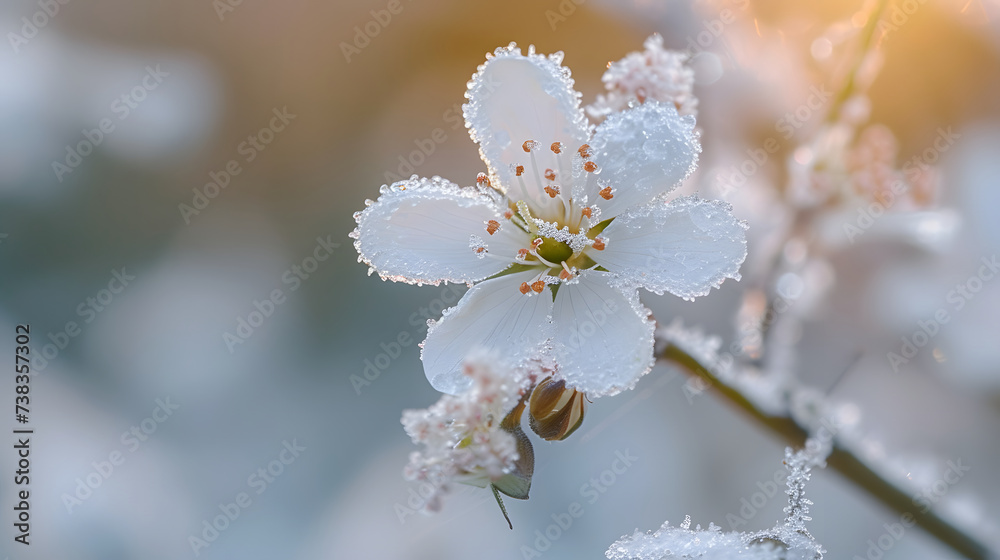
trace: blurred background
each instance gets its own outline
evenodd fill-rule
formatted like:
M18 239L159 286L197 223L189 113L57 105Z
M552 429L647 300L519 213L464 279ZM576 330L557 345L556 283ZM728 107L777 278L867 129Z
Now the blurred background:
M669 49L690 49L704 150L699 170L682 191L727 198L752 228L745 277L694 303L644 293L643 300L662 324L676 317L730 341L768 240L780 220L790 160L820 126L825 108L801 117L814 88L839 91L856 56L849 52L868 6L856 2L579 0L485 3L409 0L262 3L222 0L196 2L7 0L0 13L0 245L0 357L13 362L16 324L31 326L31 546L14 543L13 434L1 444L0 556L13 559L342 558L597 558L620 535L692 518L739 530L768 528L782 516L783 495L754 498L780 470L784 444L710 392L695 391L680 372L660 365L631 392L594 402L580 431L564 443L535 442L536 466L530 501L507 500L512 532L487 491L460 488L435 517L416 513L422 498L400 475L413 446L398 423L402 409L427 407L439 397L424 378L418 355L426 317L437 317L466 288L398 286L368 276L350 242L354 213L387 182L416 173L470 185L484 168L460 118L465 84L487 52L513 41L546 53L562 50L586 104L602 91L604 69L658 31ZM893 0L882 16L879 72L867 89L869 120L887 126L898 143L897 165L923 154L945 130L953 140L932 161L940 173L937 195L918 210L929 220L894 227L902 206L854 243L830 243L814 281L827 287L790 336L798 343L797 376L850 409L870 454L930 490L954 461L970 467L958 482L929 495L940 509L994 546L1000 546L1000 280L986 281L960 311L948 297L1000 249L1000 5L994 0ZM898 517L833 471L820 471L807 490L814 501L812 531L833 558L861 557ZM895 372L886 358L942 307L953 313L930 344ZM910 529L883 554L886 559L959 557L919 529ZM770 136L781 146L743 187L725 179ZM621 452L638 459L595 494L590 481L610 468ZM556 539L538 537L575 501L584 511ZM0 386L6 425L15 429L13 373ZM785 137L778 124L799 109L801 122Z

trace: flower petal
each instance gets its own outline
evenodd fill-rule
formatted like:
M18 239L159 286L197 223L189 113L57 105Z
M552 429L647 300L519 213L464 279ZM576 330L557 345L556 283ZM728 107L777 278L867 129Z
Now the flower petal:
M733 216L731 206L720 201L703 200L696 197L685 197L667 204L655 202L630 209L615 219L602 233L607 240L606 250L589 253L595 261L615 274L623 285L641 286L659 295L666 291L686 299L705 295L714 287L718 287L727 278L740 279L739 269L747 254L745 233L746 224Z
M633 387L640 377L649 372L653 364L654 322L648 318L649 312L639 301L635 288L623 291L611 285L612 275L604 272L586 271L580 274L578 282L560 285L551 314L555 331L553 338L553 353L560 375L566 380L566 384L593 397L612 395Z
M472 380L463 373L463 361L474 348L480 347L499 352L508 363L515 365L520 361L535 357L550 337L550 323L548 318L552 308L551 292L547 290L537 295L525 295L518 289L524 281L530 283L539 276L537 270L510 274L481 282L470 289L455 307L446 310L440 320L430 326L426 339L422 344L421 357L426 375L432 386L438 391L454 394L467 390Z
M540 143L533 153L540 174L545 169L559 170L558 160L550 148L553 142L562 142L570 152L587 142L590 134L590 126L580 106L580 94L574 90L569 70L561 66L562 52L546 56L538 54L530 47L527 55L522 55L520 49L512 43L509 47L497 49L479 68L468 84L467 98L469 102L462 107L471 138L480 145L480 152L492 175L514 198L518 197L520 185L511 166L524 165L528 173L525 182L529 201L546 205L548 200L531 167L531 154L526 153L522 146L528 139Z
M691 116L681 117L672 104L649 101L636 107L611 115L598 127L590 145L593 152L593 161L600 167L600 173L586 183L582 194L587 195L588 204L597 204L601 209L601 219L617 216L632 206L649 202L658 195L670 192L694 171L701 148L697 134L694 129L695 121ZM611 199L599 195L599 191L607 186L612 187Z
M524 231L502 217L498 201L486 192L472 187L463 188L438 177L428 179L415 177L383 188L380 198L354 217L359 225L352 234L360 260L366 263L384 279L412 283L469 282L486 278L503 270L510 265L519 248L526 247L531 240ZM470 245L471 236L478 236L487 249L479 254ZM487 223L491 219L502 225L492 236L487 232Z

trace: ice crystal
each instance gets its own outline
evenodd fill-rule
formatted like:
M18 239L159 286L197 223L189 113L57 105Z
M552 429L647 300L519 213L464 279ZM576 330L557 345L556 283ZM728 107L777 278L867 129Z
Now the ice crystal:
M679 527L671 527L668 521L655 532L646 533L636 530L634 534L625 536L613 543L606 553L608 560L657 560L680 559L724 560L733 559L774 560L821 560L825 551L808 532L805 523L811 519L808 515L812 503L805 495L804 490L812 468L823 465L825 460L825 447L809 439L805 449L793 452L790 448L786 449L784 462L788 473L786 494L789 502L784 511L786 516L784 521L769 529L753 532L724 532L712 522L706 530L699 525L692 531L690 515Z

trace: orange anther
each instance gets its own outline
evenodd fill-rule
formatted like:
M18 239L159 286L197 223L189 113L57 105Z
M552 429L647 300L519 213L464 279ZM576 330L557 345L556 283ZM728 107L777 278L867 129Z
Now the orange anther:
M599 191L599 195L606 200L609 200L613 198L612 189L610 186L604 188Z
M475 248L475 251L478 255L478 253L484 253L482 252L486 251L486 247L481 246Z
M591 148L588 144L584 144L578 149L578 153L584 158L588 158L592 156Z
M520 176L523 174L524 170L524 166L523 165L520 165L516 166L516 176Z
M606 245L605 244L604 240L601 238L595 238L593 242L593 248L600 251L604 250Z
M571 275L568 270L563 269L560 273L559 277L563 280L568 280L571 276Z
M487 223L487 232L491 235L495 234L500 228L500 223L495 220L489 220Z
M481 172L477 175L477 183L481 186L485 184L487 186L491 186L490 181L488 177L485 173Z
M552 198L555 198L560 192L559 187L555 185L549 186L544 187L544 191Z
M554 170L550 169L546 169L544 173L544 177L550 181L554 181L556 176Z
M541 280L539 280L532 283L531 288L531 289L537 293L541 293L545 287L545 282Z
M523 259L527 258L529 252L528 249L522 248L518 250L518 259L524 260Z
M527 282L522 282L519 289L522 294L527 294L531 289Z
M582 209L582 215L588 218L592 218L592 210L590 207L586 207Z
M505 210L504 215L505 219L510 219L513 217L513 213L510 209L506 209L508 210Z
M551 144L550 148L554 153L559 154L560 154L562 150L562 146L560 142L555 142Z
M526 140L522 145L522 149L526 152L530 152L531 150L534 146L534 141L530 140Z
M584 163L584 169L588 172L595 172L598 168L597 164L592 161L588 161Z
M543 243L543 238L536 238L531 242L531 246L533 250L537 250L539 246Z

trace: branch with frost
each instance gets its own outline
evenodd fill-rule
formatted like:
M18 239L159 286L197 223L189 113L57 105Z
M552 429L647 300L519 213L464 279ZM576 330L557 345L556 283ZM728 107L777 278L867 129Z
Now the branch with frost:
M637 530L633 535L624 537L613 543L606 553L608 560L659 560L680 559L727 560L733 558L757 560L821 560L825 551L809 532L804 523L812 519L808 515L811 502L805 495L804 490L813 467L822 467L829 447L816 440L807 440L805 448L795 452L786 447L784 463L788 471L787 486L788 505L784 508L785 520L769 529L753 532L724 532L712 522L704 531L699 524L692 531L690 515L677 527L671 527L667 521L657 532L643 533Z
M659 354L661 360L676 365L687 373L704 381L722 397L755 419L770 431L796 446L804 445L809 437L831 447L827 464L886 506L901 514L910 514L919 526L960 554L973 559L990 559L993 553L985 544L950 520L940 516L932 508L925 511L913 507L912 496L914 489L905 489L902 477L892 477L890 469L865 459L858 449L859 439L850 427L839 422L836 406L817 391L803 385L793 377L775 378L735 363L731 356L718 354L721 340L683 327L678 321L657 331L657 339L663 349Z

